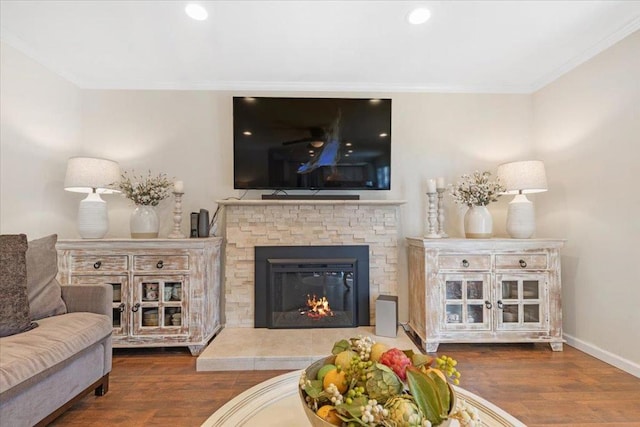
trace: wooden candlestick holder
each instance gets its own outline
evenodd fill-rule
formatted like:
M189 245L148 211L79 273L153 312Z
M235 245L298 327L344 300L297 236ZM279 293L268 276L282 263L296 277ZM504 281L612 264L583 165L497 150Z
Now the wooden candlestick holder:
M427 229L428 231L424 238L438 238L442 237L437 233L437 211L436 204L437 192L427 193L428 199L428 207L427 220L428 218Z
M444 196L445 188L437 188L438 201L438 205L437 209L438 213L438 235L442 238L446 238L449 236L445 233L444 228L445 217L444 210Z
M173 218L174 226L172 232L168 236L168 238L177 239L187 238L181 231L182 215L182 200L183 192L179 192L173 191L174 198L174 202Z

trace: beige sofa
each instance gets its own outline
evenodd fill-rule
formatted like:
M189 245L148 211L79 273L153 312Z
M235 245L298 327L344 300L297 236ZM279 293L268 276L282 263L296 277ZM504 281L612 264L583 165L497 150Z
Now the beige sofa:
M109 375L112 363L111 335L112 331L112 288L107 285L75 285L61 287L61 298L66 308L55 310L64 312L35 320L36 328L31 317L32 329L0 338L0 425L15 427L39 425L46 425L92 390L99 396L107 392ZM38 296L29 293L29 301L35 301ZM49 239L48 246L55 246L55 240Z

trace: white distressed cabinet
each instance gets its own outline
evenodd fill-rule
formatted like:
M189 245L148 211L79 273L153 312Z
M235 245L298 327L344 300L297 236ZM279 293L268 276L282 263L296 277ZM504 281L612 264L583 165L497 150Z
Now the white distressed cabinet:
M188 346L193 355L199 354L221 327L220 251L222 238L213 237L194 239L111 239L89 240L60 240L57 245L59 270L58 279L61 283L70 285L99 283L110 284L114 289L113 308L113 347L147 347Z
M559 251L564 244L564 240L552 239L436 239L408 238L409 290L409 328L419 337L427 352L435 352L441 342L467 343L490 342L548 342L554 351L562 351L561 270Z

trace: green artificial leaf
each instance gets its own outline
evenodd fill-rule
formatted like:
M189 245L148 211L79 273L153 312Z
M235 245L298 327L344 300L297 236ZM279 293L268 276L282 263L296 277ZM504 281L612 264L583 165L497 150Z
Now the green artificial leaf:
M333 347L332 352L333 355L336 355L341 352L347 350L351 348L351 346L348 340L342 340L337 342L336 342Z
M430 356L425 354L419 353L415 353L411 352L413 353L410 357L413 366L418 367L418 368L422 366L430 366L433 361L433 357Z
M369 424L365 422L358 418L344 416L339 413L337 413L338 418L345 422L350 426L355 425L353 424L358 425L366 427L369 427Z
M449 384L444 380L435 372L431 371L426 374L433 380L436 387L436 391L440 402L441 408L445 411L442 415L446 415L449 413L451 404L451 394Z
M411 360L415 354L412 349L407 349L409 350L402 350L403 353Z
M362 408L366 406L369 400L364 396L360 396L355 398L354 398L352 403L348 404L344 402L338 405L336 405L336 409L339 415L347 416L344 415L347 414L356 419L359 419L362 415ZM345 419L341 417L345 421L349 421Z
M304 390L304 391L307 395L313 399L318 399L323 391L323 386L322 381L318 380L310 380L310 384L306 384Z
M418 407L428 420L434 425L438 425L446 419L440 399L438 395L437 386L433 379L414 367L407 368L407 381L411 392Z

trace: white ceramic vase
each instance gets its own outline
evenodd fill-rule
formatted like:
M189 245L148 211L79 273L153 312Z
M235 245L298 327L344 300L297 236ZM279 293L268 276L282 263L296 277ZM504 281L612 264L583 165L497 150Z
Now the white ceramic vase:
M142 239L145 238L157 238L159 230L159 220L154 207L146 205L136 205L136 207L132 213L130 219L130 227L131 237L135 239L138 238Z
M464 229L466 238L488 238L492 237L493 223L491 214L486 206L471 206L467 211L464 217Z

